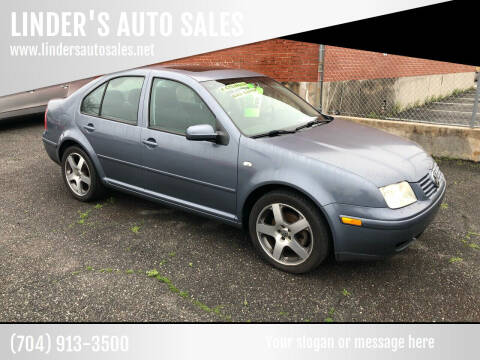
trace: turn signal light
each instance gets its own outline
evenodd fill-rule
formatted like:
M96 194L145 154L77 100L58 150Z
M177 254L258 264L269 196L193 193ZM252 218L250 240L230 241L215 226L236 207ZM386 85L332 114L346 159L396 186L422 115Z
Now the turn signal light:
M350 225L358 226L362 226L362 221L359 219L347 217L343 217L342 215L341 219L342 223Z

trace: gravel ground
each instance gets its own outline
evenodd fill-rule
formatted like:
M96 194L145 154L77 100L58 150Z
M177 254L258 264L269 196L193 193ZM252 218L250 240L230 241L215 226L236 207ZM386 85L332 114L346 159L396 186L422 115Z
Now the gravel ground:
M0 321L57 321L61 322L94 321L174 321L239 321L348 322L377 321L480 321L480 210L480 165L462 161L441 159L439 163L449 183L445 201L435 221L410 248L397 256L383 261L342 263L329 260L314 272L304 275L292 275L276 270L262 261L239 229L113 191L103 202L88 204L78 202L68 194L60 177L60 168L47 157L41 142L42 117L0 124ZM145 273L154 269L163 277L161 281Z

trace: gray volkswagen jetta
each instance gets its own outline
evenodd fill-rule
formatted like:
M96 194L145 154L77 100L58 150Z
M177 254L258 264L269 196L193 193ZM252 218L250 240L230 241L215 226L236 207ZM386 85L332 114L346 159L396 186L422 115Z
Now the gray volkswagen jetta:
M338 260L382 258L402 251L422 233L435 216L445 192L446 182L435 161L414 143L372 128L324 115L279 83L260 74L248 71L192 67L162 67L156 66L107 75L89 83L65 99L50 100L45 116L44 146L51 159L61 165L61 173L67 188L76 199L86 202L103 195L105 188L112 188L220 220L247 230L255 247L268 262L285 271L300 273L314 269L332 252Z

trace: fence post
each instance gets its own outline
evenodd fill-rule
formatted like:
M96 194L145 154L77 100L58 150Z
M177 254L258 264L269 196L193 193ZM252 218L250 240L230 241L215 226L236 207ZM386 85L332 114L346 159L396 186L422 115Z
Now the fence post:
M320 43L319 50L319 58L318 71L319 75L318 88L318 107L322 112L323 96L323 91L324 71L324 67L325 49L325 45L321 44Z
M478 109L478 105L479 101L480 91L479 80L477 80L477 87L472 114L472 118L470 123L470 127L472 128L475 126L476 116Z

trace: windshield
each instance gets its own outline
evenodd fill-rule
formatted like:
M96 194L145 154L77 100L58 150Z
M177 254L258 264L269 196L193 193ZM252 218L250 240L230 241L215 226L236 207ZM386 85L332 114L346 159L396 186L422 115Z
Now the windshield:
M256 136L277 130L293 130L318 118L321 114L310 105L274 80L266 77L247 77L230 79L206 81L202 83L216 99L244 135L249 136Z

